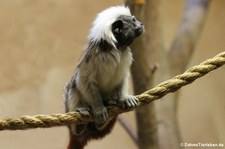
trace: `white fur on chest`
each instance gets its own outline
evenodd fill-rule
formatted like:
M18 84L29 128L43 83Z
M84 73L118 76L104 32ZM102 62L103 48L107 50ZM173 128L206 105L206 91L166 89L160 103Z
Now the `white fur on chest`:
M100 57L101 63L100 61L101 65L97 68L96 80L97 78L98 85L101 89L107 92L111 91L112 90L122 82L126 75L128 75L130 66L132 62L132 54L130 51L130 49L126 49L124 52L119 51L111 53L106 53L103 55L97 55Z

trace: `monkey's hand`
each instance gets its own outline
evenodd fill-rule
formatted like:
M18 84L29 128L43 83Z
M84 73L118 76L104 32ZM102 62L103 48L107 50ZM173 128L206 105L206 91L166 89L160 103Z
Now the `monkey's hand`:
M108 113L107 109L103 106L97 108L93 108L94 119L96 124L102 124L107 121L108 117Z
M132 109L136 107L138 103L138 99L134 96L130 95L127 95L125 96L120 99L119 100L119 105L123 107L121 108Z

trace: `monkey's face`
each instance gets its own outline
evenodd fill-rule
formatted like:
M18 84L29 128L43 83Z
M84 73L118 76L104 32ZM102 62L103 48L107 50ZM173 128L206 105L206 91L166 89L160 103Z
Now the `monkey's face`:
M117 21L115 21L112 25L112 31L117 41L116 45L118 49L123 48L124 48L130 45L134 40L135 39L143 33L144 29L143 23L139 21L133 16L120 16Z

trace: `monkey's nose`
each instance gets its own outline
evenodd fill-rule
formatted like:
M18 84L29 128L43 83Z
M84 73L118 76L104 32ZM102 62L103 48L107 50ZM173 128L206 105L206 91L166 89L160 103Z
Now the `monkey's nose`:
M139 27L135 30L136 35L138 36L142 34L144 30L143 26Z

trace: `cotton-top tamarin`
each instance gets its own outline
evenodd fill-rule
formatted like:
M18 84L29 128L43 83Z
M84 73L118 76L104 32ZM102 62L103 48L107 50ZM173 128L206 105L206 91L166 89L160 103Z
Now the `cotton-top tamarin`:
M107 110L105 106L106 104L114 102L125 108L134 108L137 104L138 100L134 96L126 95L129 70L132 62L132 54L130 49L128 46L139 36L144 32L144 25L133 16L132 16L128 7L122 6L114 6L116 7L111 7L99 13L96 19L90 32L88 44L84 51L80 61L71 80L66 84L65 91L65 99L66 112L77 111L84 115L89 115L91 110L93 113L95 122L91 122L86 124L74 124L69 126L70 134L70 141L68 147L70 149L83 149L87 142L91 139L97 139L103 137L110 132L117 119L115 118L109 119Z

